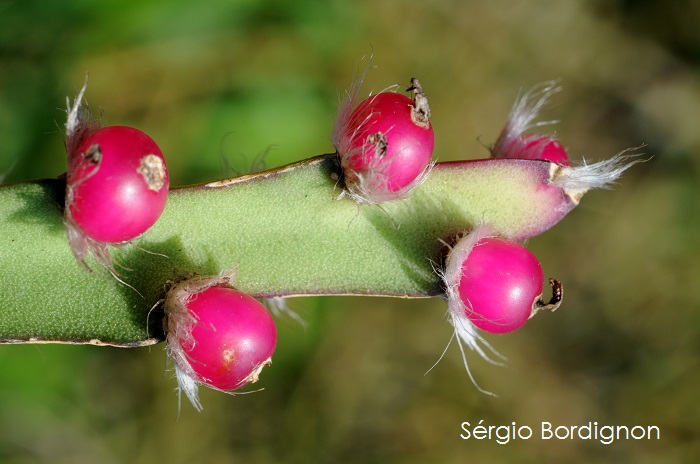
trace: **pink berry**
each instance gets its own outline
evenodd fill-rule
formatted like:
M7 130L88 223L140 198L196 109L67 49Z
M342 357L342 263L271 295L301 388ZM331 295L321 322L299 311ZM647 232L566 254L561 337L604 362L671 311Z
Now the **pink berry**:
M531 159L549 161L561 165L566 166L570 165L569 157L565 149L557 140L550 136L537 134L528 134L517 138L511 141L499 157L506 158Z
M544 278L542 268L536 257L524 247L516 243L494 238L485 238L478 241L461 265L461 275L458 288L459 296L464 304L467 316L476 327L491 333L505 333L518 329L528 320L541 297Z
M548 279L552 289L552 298L546 303L541 299L543 279L542 267L536 257L521 245L503 239L493 238L495 231L490 223L479 223L450 246L444 268L440 273L445 285L445 296L447 300L449 321L454 328L455 338L462 353L465 368L472 382L476 384L467 364L464 347L469 348L491 363L499 364L498 358L504 359L484 338L478 329L493 333L506 333L517 329L535 314L542 310L553 312L560 307L563 297L563 285L555 279ZM489 393L477 386L481 392Z
M154 224L163 211L167 200L169 178L163 155L156 143L145 133L134 128L123 126L110 126L96 131L81 141L76 150L68 155L66 214L69 223L94 242L119 243L131 240L142 234Z
M185 305L196 322L191 326L191 338L182 345L192 369L197 375L200 382L222 390L232 390L256 381L261 367L269 363L276 346L277 337L275 325L270 314L262 304L250 296L231 288L212 287L202 292L190 296Z
M434 135L430 119L430 112L427 100L417 79L412 79L412 86L415 96L413 100L404 95L391 92L383 92L368 98L360 103L349 116L340 133L339 152L347 186L356 200L371 203L378 203L390 200L404 198L414 186L418 183L430 164L434 145Z
M164 324L167 334L167 349L175 364L179 390L185 393L198 411L202 409L198 396L198 388L200 384L223 391L236 389L258 380L259 374L265 366L269 365L276 346L277 335L272 316L262 304L250 296L228 286L234 275L234 271L230 270L214 277L194 277L176 284L168 293L165 300L165 316Z

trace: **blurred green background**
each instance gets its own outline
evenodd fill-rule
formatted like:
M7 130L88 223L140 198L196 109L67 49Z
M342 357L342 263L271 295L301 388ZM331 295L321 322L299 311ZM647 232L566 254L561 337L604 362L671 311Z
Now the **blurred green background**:
M107 124L130 124L148 132L166 153L173 185L202 182L250 170L266 151L265 166L273 167L332 150L330 133L339 94L346 90L363 57L373 53L377 68L368 74L363 94L419 76L431 100L437 156L440 160L486 157L486 146L495 140L518 92L542 81L560 77L564 88L542 116L562 119L554 129L574 158L596 161L642 143L653 159L630 170L614 190L593 192L559 225L528 243L550 274L566 284L565 304L557 314L539 316L517 333L487 338L509 360L507 368L492 366L469 353L470 368L481 386L500 396L484 396L470 383L455 344L428 375L452 335L444 302L359 298L294 299L290 304L308 323L306 330L291 320L280 319L278 352L258 383L265 391L237 397L202 390L203 414L184 401L180 411L162 346L131 350L72 346L0 346L0 462L7 463L362 462L366 463L561 462L669 463L694 461L700 453L700 265L700 32L700 5L695 1L390 1L87 1L68 2L0 0L0 173L9 181L58 176L65 168L62 134L66 96L75 97L89 71L88 102ZM462 421L491 425L526 424L537 431L541 420L558 425L655 425L661 428L661 441L620 441L607 446L595 441L529 439L499 445L493 440L461 440Z

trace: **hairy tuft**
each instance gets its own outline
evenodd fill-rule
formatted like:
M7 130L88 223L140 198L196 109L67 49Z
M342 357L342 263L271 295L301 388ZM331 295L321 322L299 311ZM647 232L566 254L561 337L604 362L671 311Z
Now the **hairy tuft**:
M648 161L640 158L641 154L630 153L637 148L632 148L621 152L607 160L589 164L584 161L579 166L564 167L554 176L552 182L567 192L579 192L584 193L589 190L594 188L605 189L610 189L627 169L638 163Z
M500 135L491 151L493 157L501 157L507 153L509 147L526 131L532 128L547 125L554 124L559 121L545 121L535 122L541 110L548 102L553 95L561 91L559 84L559 80L551 80L535 86L516 99L508 119Z
M235 268L230 268L212 277L196 277L177 283L169 290L164 303L166 315L165 326L166 334L166 351L175 364L175 374L178 384L177 391L180 396L184 392L196 410L201 412L203 408L198 396L198 388L202 380L192 367L189 358L186 353L185 347L191 348L195 342L192 336L192 332L198 321L190 312L186 306L192 296L214 286L222 286L227 287L235 277L236 272Z
M479 224L470 233L456 243L448 255L444 272L442 273L448 305L448 319L454 329L454 334L461 352L464 365L470 379L477 389L484 394L492 395L494 394L481 388L475 380L469 368L464 346L477 353L487 362L497 365L503 365L500 361L495 360L492 356L504 360L506 359L492 347L480 334L477 328L466 315L467 309L459 294L458 289L462 274L462 264L467 258L478 241L492 235L492 229L489 225Z

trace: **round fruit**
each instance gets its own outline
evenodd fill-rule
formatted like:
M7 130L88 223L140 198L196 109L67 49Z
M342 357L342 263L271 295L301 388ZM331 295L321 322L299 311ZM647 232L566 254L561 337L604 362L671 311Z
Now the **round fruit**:
M426 168L431 159L434 143L433 131L429 123L425 125L417 124L411 117L413 106L411 99L401 94L386 92L369 98L360 103L351 115L348 126L348 134L352 133L353 141L350 152L345 161L346 177L352 182L362 176L373 175L383 176L383 188L392 192L402 189L413 182Z
M167 199L169 179L163 155L156 143L145 133L135 128L124 126L110 126L96 131L82 141L74 153L69 153L67 179L68 186L66 204L68 219L87 236L96 242L117 243L128 241L142 234L153 225L163 212Z
M381 92L362 101L343 121L335 139L344 174L345 183L352 197L358 202L375 203L405 198L425 177L430 165L434 144L434 135L430 120L430 111L427 99L418 80L413 78L409 90L414 92L414 99L394 92Z
M197 381L221 390L232 390L257 381L260 370L269 363L276 347L277 335L273 319L265 307L251 296L231 288L219 287L211 287L201 292L190 295L184 303L193 321L186 332L187 336L180 344L191 369L197 376Z
M466 309L466 315L476 327L491 333L505 333L518 329L528 320L542 294L544 277L541 265L535 256L523 246L516 243L494 238L485 238L478 241L462 264L461 275L458 288L459 295Z

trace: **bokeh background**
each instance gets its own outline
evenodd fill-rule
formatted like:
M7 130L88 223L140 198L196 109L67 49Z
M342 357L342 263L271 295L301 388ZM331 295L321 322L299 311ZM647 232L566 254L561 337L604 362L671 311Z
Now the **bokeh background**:
M277 354L260 379L264 391L236 397L202 390L202 414L183 401L180 410L163 348L123 349L70 346L0 346L0 463L240 462L335 463L591 462L640 463L694 462L700 454L700 265L700 32L700 4L694 0L445 1L294 1L78 1L0 0L0 173L8 181L57 176L65 169L62 135L66 96L75 97L89 71L88 102L106 123L134 125L148 132L165 152L174 186L207 181L259 166L273 167L332 150L330 134L338 98L368 55L373 54L376 68L367 75L364 94L419 76L431 100L437 156L440 160L486 157L519 91L546 80L561 77L563 89L542 116L562 120L553 128L574 157L596 162L635 145L654 158L629 170L613 191L593 191L562 223L527 244L540 258L547 273L566 284L565 304L555 315L540 315L519 332L487 338L508 360L507 367L491 366L470 353L470 367L480 385L500 396L481 395L469 381L455 344L431 372L451 336L443 301L352 298L296 299L289 304L308 322L308 328L282 318ZM655 425L661 428L661 441L621 441L607 446L595 441L529 439L504 443L460 439L462 421L492 425L525 424L536 430L542 420L558 425Z

